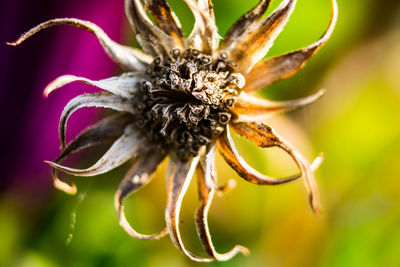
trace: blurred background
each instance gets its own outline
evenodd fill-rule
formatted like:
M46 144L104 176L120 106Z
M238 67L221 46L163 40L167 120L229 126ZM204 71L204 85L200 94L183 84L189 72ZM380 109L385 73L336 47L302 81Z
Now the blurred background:
M309 207L304 186L301 181L274 187L252 185L242 180L218 157L218 178L222 184L230 178L237 179L237 188L221 197L216 197L210 211L209 222L217 250L223 252L240 243L252 251L248 257L239 255L227 263L211 263L210 266L400 266L400 58L400 2L396 0L338 0L340 12L337 26L331 39L306 67L294 76L262 90L259 94L269 99L282 100L304 96L323 88L329 89L327 94L317 102L305 108L267 121L283 136L292 142L310 161L322 151L325 155L325 161L317 172L324 210L323 216L315 216ZM106 55L94 37L83 31L62 26L41 32L18 47L7 47L4 42L14 40L23 32L45 20L58 17L74 17L89 20L97 24L113 39L124 44L136 45L123 11L123 1L100 0L96 1L82 0L59 1L41 0L18 0L0 2L0 82L1 136L0 167L0 266L46 267L61 266L195 266L206 265L192 262L175 249L168 236L158 241L144 241L132 239L119 226L113 203L114 192L126 169L122 167L107 174L91 178L74 178L79 190L78 196L69 196L52 188L50 168L42 161L55 159L58 153L57 126L62 109L69 99L84 92L92 92L94 88L75 83L44 99L41 91L51 81L61 74L73 74L94 79L106 78L121 72ZM299 0L290 21L271 49L269 57L306 46L317 40L328 24L330 13L330 0ZM164 161L152 183L126 200L127 217L140 232L151 233L164 227L165 187L164 175L166 167ZM236 136L239 149L248 162L264 173L282 176L296 171L295 166L285 154L275 149L262 149ZM196 186L194 182L184 200L181 218L183 239L188 248L199 254L203 253L196 234L193 216L198 205ZM235 20L256 4L256 0L241 1L214 0L215 12L220 34L224 35ZM68 133L69 141L83 128L104 115L104 110L88 109L78 112L70 120ZM180 0L170 1L180 19L186 33L190 32L194 19ZM81 166L94 162L101 151L90 151L71 160L70 164ZM270 11L280 2L274 0Z

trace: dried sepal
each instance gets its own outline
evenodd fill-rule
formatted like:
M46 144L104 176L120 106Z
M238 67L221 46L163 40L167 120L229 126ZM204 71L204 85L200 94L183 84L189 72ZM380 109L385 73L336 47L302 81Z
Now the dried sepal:
M133 105L124 98L120 96L111 94L107 92L103 92L99 93L87 94L80 95L74 98L68 102L63 111L60 118L59 123L59 137L62 149L66 146L66 133L67 123L69 118L73 113L79 109L89 107L98 107L107 108L119 111L134 113L133 110L134 110Z
M272 115L279 113L291 111L304 106L310 104L314 102L324 95L326 91L325 89L321 89L315 93L303 98L293 99L295 100L277 101L272 101L263 99L249 95L244 92L241 93L237 99L233 108L232 107L232 112L237 115L241 119L251 121L257 120L262 121Z
M256 64L251 71L251 72L246 75L246 84L243 90L247 92L259 90L277 81L288 78L294 74L305 65L305 64L327 41L330 37L336 24L338 13L338 7L336 1L332 0L331 2L332 10L331 20L327 29L319 40L311 45L299 50L291 52L278 56L266 59Z
M216 251L213 244L208 224L208 214L211 203L216 191L214 184L216 184L215 161L214 163L215 145L200 162L197 168L198 190L199 190L200 206L195 213L196 227L198 235L203 246L208 255L218 261L226 261L230 259L240 252L246 255L250 252L248 249L242 246L237 245L229 251L221 254Z
M138 42L144 51L148 53L154 57L161 56L168 58L169 56L169 51L176 47L180 45L175 38L166 34L159 28L153 25L152 22L147 15L145 10L140 0L125 0L125 11L128 19L132 27L136 34L136 38Z
M79 19L67 18L60 19L55 19L44 22L33 28L19 37L17 41L8 43L6 44L15 46L18 45L33 35L44 29L54 26L63 25L67 25L86 30L87 31L95 35L104 49L111 59L123 68L132 71L144 71L152 59L147 55L136 49L118 44L109 38L102 29L93 23Z
M240 155L237 150L235 146L229 131L229 126L227 129L219 138L217 142L218 148L219 151L227 163L237 172L239 176L248 181L254 184L265 185L277 185L290 182L297 179L301 177L301 174L297 174L289 177L281 178L270 177L260 173L249 165Z
M164 151L157 150L157 146L152 149L149 147L146 152L142 153L141 154L127 173L119 186L115 196L115 206L118 213L120 226L131 236L140 239L158 239L168 234L168 230L166 227L158 233L152 234L140 234L130 225L125 216L123 201L126 197L135 192L150 182L157 167L166 156L166 152Z
M106 153L94 164L92 166L85 169L78 169L65 166L49 161L44 161L57 170L73 175L86 177L87 176L92 176L104 173L117 167L123 164L127 161L131 159L136 157L147 144L145 137L143 137L141 133L137 132L132 124L126 127L122 136L116 140Z
M321 212L321 208L318 189L314 176L314 170L304 156L287 141L277 134L271 127L264 123L260 122L253 122L238 121L230 123L234 130L240 135L250 140L260 147L268 148L269 147L277 147L281 148L291 156L300 170L301 176L304 180L305 185L308 191L310 204L314 212L319 213ZM317 163L321 161L319 156L315 161Z
M261 0L256 6L241 17L233 24L224 37L222 43L221 41L220 50L224 50L228 48L238 39L242 36L245 31L256 24L262 17L266 11L272 0Z
M48 97L48 95L59 88L64 86L70 83L78 81L83 82L114 94L123 97L127 98L131 98L140 88L142 82L146 80L147 76L140 72L128 72L118 76L112 77L105 79L96 81L85 78L72 75L63 75L57 78L49 84L46 87L43 92L44 97Z
M113 142L122 135L125 127L127 125L131 122L132 116L128 114L119 114L110 116L89 127L83 131L70 143L65 147L55 161L55 163L60 163L71 155L80 151L84 149L99 145L109 144L107 143ZM56 188L69 194L75 194L77 190L75 184L68 184L60 180L56 169L52 167L52 175L55 188Z
M237 71L244 75L248 73L256 63L264 57L281 31L286 24L295 6L296 0L284 0L281 4L272 14L244 32L239 39L232 43L232 45L227 50L232 58L237 62L238 66Z
M172 241L177 248L192 260L200 262L209 262L214 260L211 258L206 258L197 256L187 250L183 244L180 234L179 227L179 216L183 198L187 190L195 170L199 161L200 155L192 159L184 160L178 158L172 154L170 158L167 174L167 205L165 214L166 218L167 227Z

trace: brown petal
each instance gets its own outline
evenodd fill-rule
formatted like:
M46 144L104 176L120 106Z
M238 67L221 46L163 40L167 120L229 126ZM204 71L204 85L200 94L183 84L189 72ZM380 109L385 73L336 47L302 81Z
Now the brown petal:
M226 50L237 63L238 65L237 71L245 75L250 71L254 64L261 60L266 54L276 38L282 30L285 25L295 6L296 0L284 0L281 4L271 15L264 19L256 25L247 29L245 33L228 48Z
M148 53L154 57L162 56L168 59L170 50L176 47L181 47L178 41L174 38L170 36L165 33L160 29L152 24L151 20L148 17L140 0L125 0L125 11L129 21L132 27L136 34L137 41L140 44L144 51Z
M217 143L219 151L229 165L237 172L239 176L248 181L255 184L266 185L276 185L285 183L290 182L297 179L301 177L301 174L294 175L290 177L282 178L276 178L267 176L260 173L250 166L245 161L239 154L230 135L228 126L224 134L221 135Z
M332 9L332 13L330 22L328 28L319 40L313 44L305 48L282 55L266 59L256 64L249 74L246 77L246 84L243 90L247 92L259 90L277 81L290 77L303 67L308 60L325 44L330 37L336 24L338 13L337 1L333 0L331 1Z
M167 175L167 204L165 216L166 216L166 221L170 236L175 246L192 260L202 262L209 262L214 260L211 258L204 258L196 256L187 250L183 245L179 230L179 215L182 202L184 196L190 183L196 167L199 161L199 156L190 160L181 160L171 154Z
M66 133L67 123L70 116L76 111L81 108L88 107L98 107L109 108L114 110L127 112L134 113L133 106L127 99L122 97L105 92L100 93L88 94L79 95L68 102L63 111L60 118L59 125L59 136L62 148L64 148L66 143Z
M72 26L83 29L89 32L94 34L98 39L103 47L105 51L110 57L114 61L118 64L123 68L132 71L145 71L148 64L152 63L152 58L136 49L121 45L111 40L104 32L101 28L94 24L90 22L82 20L69 18L65 18L61 19L55 19L44 22L33 28L27 32L21 35L17 41L7 44L15 46L18 45L33 35L42 30L49 27L60 25L67 25Z
M202 159L199 166L197 168L198 185L199 189L199 195L201 204L197 211L195 215L197 232L201 242L208 255L209 255L218 261L225 261L229 260L233 257L238 253L241 252L244 254L248 254L249 252L247 248L237 245L232 249L225 253L221 254L216 251L212 242L207 219L210 206L216 190L212 185L216 183L215 180L215 166L214 161L215 149L215 145L207 154L205 159Z
M146 0L146 5L151 12L159 28L169 35L175 38L179 44L183 47L183 35L182 31L181 26L176 16L168 4L166 0Z
M311 166L303 155L288 142L281 137L269 126L261 122L247 122L237 121L231 123L231 124L236 132L252 141L260 147L269 147L276 146L281 148L291 156L296 163L301 172L301 177L304 177L304 182L309 194L309 200L312 208L315 212L319 213L321 210L317 185L313 173L315 169L322 160L319 156Z
M313 103L325 94L326 90L323 89L315 93L306 97L292 100L282 101L271 101L248 95L244 91L240 94L231 110L234 113L239 116L239 118L244 120L261 121L270 116L277 113L290 111L303 106Z
M198 2L197 4L191 0L184 0L185 2L191 10L195 18L195 24L193 29L187 41L189 47L196 49L204 53L209 54L213 54L218 48L220 38L215 22L211 5L211 10L207 1L203 0Z
M143 73L139 72L128 72L119 76L111 77L103 80L95 81L85 78L72 75L63 75L57 78L48 85L46 87L43 92L43 95L46 97L55 90L68 84L76 81L80 81L107 91L119 96L129 98L133 96L133 94L137 92L140 87L142 82L146 80L147 76Z
M126 127L123 135L113 143L113 144L109 149L95 164L88 168L84 169L77 169L68 167L49 161L44 161L58 170L62 171L69 174L79 176L92 176L104 173L109 171L121 165L130 159L136 157L147 144L147 140L139 133L134 128L133 124Z
M107 144L114 141L124 133L124 130L127 125L132 122L133 118L130 114L123 114L119 113L105 118L94 125L87 128L83 131L72 141L65 148L56 160L57 163L62 161L68 157L72 154L76 153L83 149L102 144Z
M128 114L119 114L107 117L94 125L90 126L78 135L62 152L57 158L55 162L60 163L61 162L72 154L76 153L83 149L103 144L108 144L109 142L113 142L122 135L127 124L132 121L132 116ZM69 185L59 179L57 174L57 170L53 168L52 173L54 184L55 187L67 193L72 194L76 194L76 189L75 185Z
M142 239L158 239L168 234L168 230L169 229L165 228L158 233L149 235L140 234L133 229L127 220L125 216L123 202L124 199L131 194L137 191L151 181L153 174L157 168L157 167L165 157L166 155L165 151L156 151L150 149L147 153L142 153L132 167L128 172L123 180L120 184L117 192L115 198L115 206L118 212L120 224L125 231L130 235L135 238Z
M227 49L232 43L242 36L243 33L249 28L254 26L259 19L261 19L270 4L271 0L260 0L259 4L258 4L252 9L245 14L234 23L225 36L220 46L220 49L223 50Z

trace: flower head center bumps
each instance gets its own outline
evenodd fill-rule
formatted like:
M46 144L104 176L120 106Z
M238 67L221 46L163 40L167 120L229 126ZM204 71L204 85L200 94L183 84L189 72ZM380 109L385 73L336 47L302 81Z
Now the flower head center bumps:
M148 66L146 73L152 78L142 84L141 90L137 95L135 104L137 126L145 131L155 141L161 139L175 151L179 157L184 158L196 156L200 147L208 144L223 132L226 124L230 121L231 117L230 109L235 102L237 96L244 84L244 77L239 73L235 73L236 62L229 58L227 53L222 51L216 59L193 49L188 49L183 52L179 49L172 49L171 58L164 60L157 58Z

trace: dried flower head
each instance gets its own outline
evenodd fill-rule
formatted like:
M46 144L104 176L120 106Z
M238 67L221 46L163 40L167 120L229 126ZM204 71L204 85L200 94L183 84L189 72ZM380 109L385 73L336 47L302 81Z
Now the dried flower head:
M325 92L321 91L305 98L282 102L273 102L257 98L249 94L294 74L330 37L337 19L337 5L335 0L331 0L332 16L327 30L319 40L308 47L279 56L262 60L288 20L295 6L296 0L284 0L279 7L266 18L262 18L271 0L263 0L235 22L221 42L215 22L211 0L184 0L195 16L195 25L190 35L185 38L178 20L165 0L134 0L125 0L125 6L128 19L144 52L115 43L96 25L87 21L67 18L50 20L39 25L21 36L13 45L17 45L41 30L56 25L68 25L83 29L95 35L108 55L127 72L119 76L97 81L71 75L61 76L48 85L44 92L45 97L58 88L75 81L81 81L99 88L105 92L80 95L69 102L62 113L59 125L59 134L62 150L55 162L46 162L53 167L54 184L58 188L69 193L76 193L76 187L61 181L57 175L58 171L79 176L93 176L107 172L130 160L135 162L120 184L116 194L115 203L121 225L128 234L138 239L156 239L169 234L176 247L194 261L228 260L239 252L248 253L247 248L236 246L228 252L220 254L214 248L208 227L207 214L215 192L223 191L231 185L218 186L215 175L214 154L217 149L232 168L243 178L251 183L263 185L276 185L303 178L314 212L319 210L318 194L313 173L321 162L320 156L311 164L292 146L263 121L272 114L291 110L313 102ZM124 214L123 199L149 182L158 165L168 156L166 228L158 233L150 235L139 234L128 223ZM251 168L238 153L230 135L230 128L262 147L279 147L288 153L297 164L301 173L285 178L268 177ZM199 257L188 251L182 242L179 230L179 213L183 197L196 170L198 181L200 206L196 213L196 226L200 240L209 257ZM77 110L84 107L102 107L119 111L86 129L67 145L65 135L68 118ZM61 165L62 161L72 154L86 148L105 143L113 143L107 152L91 167L84 169L77 169ZM147 10L151 13L156 25L147 17Z

